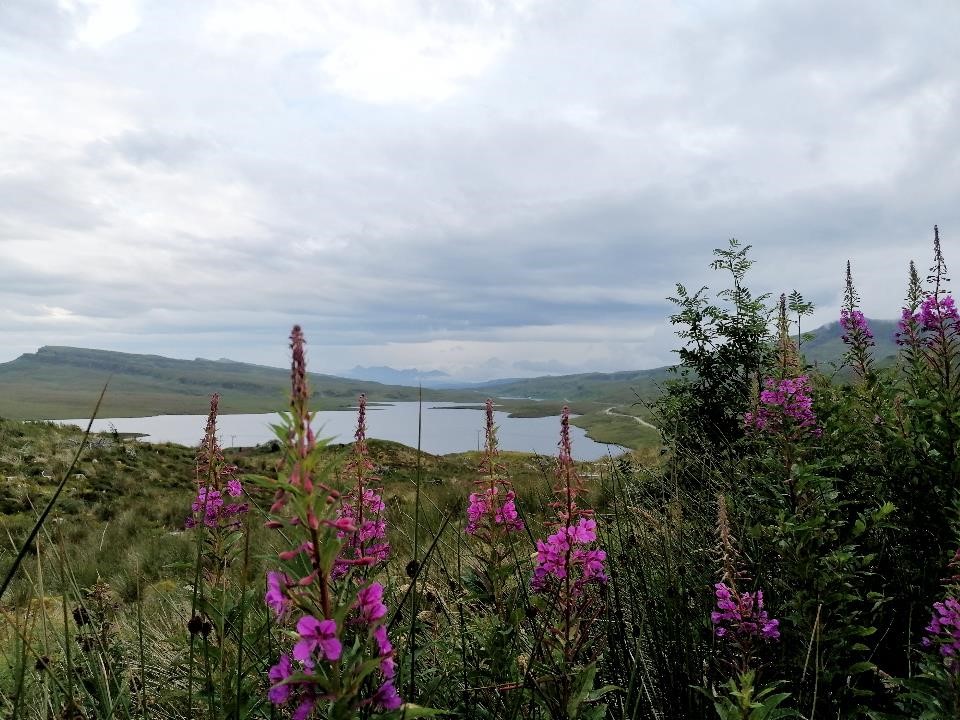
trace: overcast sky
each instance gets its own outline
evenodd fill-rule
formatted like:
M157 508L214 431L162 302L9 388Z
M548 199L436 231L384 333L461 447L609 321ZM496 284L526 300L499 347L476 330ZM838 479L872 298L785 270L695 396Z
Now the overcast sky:
M733 236L755 247L754 287L776 293L796 288L819 305L815 323L832 321L839 310L845 261L850 257L868 316L896 317L911 257L927 269L934 222L940 224L948 263L960 261L960 2L895 1L421 0L0 0L0 362L51 344L286 365L286 337L294 321L305 326L313 371L336 372L357 364L440 369L463 379L639 368L671 363L675 342L667 317L674 283L723 285L707 268L712 250Z

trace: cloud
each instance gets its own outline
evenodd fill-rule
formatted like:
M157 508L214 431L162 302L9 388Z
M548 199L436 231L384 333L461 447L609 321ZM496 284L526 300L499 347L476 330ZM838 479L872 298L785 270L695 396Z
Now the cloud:
M756 292L800 291L819 305L814 322L833 320L839 306L845 260L851 259L868 315L895 317L910 257L926 267L933 223L939 222L947 243L960 226L955 194L960 178L960 50L949 35L960 13L950 2L920 8L882 1L855 15L829 2L633 3L389 0L367 3L301 0L208 2L10 0L0 5L0 90L6 109L0 117L0 316L6 360L44 344L65 344L284 364L288 326L301 321L324 368L381 365L438 369L471 379L552 371L629 369L670 363L675 342L667 321L674 284L723 286L723 278L707 269L712 250L733 236L754 246Z
M458 93L463 85L482 77L510 45L514 24L525 15L525 3L500 0L493 2L440 3L393 1L358 3L346 0L318 3L307 0L220 2L205 23L210 35L236 54L249 41L260 42L271 52L296 53L309 62L320 86L356 101L375 104L443 102Z

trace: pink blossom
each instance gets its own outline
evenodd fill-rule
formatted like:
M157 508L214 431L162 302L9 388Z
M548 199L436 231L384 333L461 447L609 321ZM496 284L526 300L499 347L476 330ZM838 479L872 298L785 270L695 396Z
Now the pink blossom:
M717 610L711 613L711 621L716 627L715 632L718 638L734 634L740 640L748 640L752 638L761 638L767 640L779 640L779 620L769 618L767 611L763 609L763 595L761 590L751 593L738 593L722 582L714 584L717 603Z
M387 679L376 692L370 701L376 706L379 706L389 711L398 709L402 706L402 701L395 687L392 679Z
M811 390L808 379L804 374L794 378L786 378L778 380L771 378L764 379L764 388L759 397L760 404L756 412L748 412L744 414L744 424L749 428L772 433L780 433L787 432L792 434L805 433L815 436L821 435L813 409Z
M297 622L297 631L302 639L294 645L293 654L294 658L305 663L312 662L314 650L319 649L320 658L335 661L340 658L342 647L340 641L337 637L337 628L336 623L333 619L318 620L312 616L304 616Z
M286 590L291 583L291 579L285 573L274 571L268 571L267 576L267 591L265 594L265 604L273 610L277 617L283 617L288 611L290 607L290 601L286 594Z
M272 704L284 704L289 701L293 687L289 684L278 684L289 678L293 671L290 658L286 653L280 656L278 663L270 668L268 675L271 685L268 694L268 698Z
M388 611L382 601L383 595L383 586L376 582L374 582L369 585L358 592L357 601L354 606L359 609L360 618L366 623L370 624L384 617Z

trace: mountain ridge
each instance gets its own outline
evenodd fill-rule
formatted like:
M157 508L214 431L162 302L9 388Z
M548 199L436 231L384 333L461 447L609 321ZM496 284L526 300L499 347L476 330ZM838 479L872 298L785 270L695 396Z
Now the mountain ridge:
M205 414L211 393L220 392L222 412L270 412L287 408L290 376L287 369L230 360L178 359L155 355L49 345L0 365L0 416L15 419L59 419L83 417L90 413L105 382L110 378L109 389L100 413L101 417L164 414ZM647 369L496 379L474 384L445 385L442 389L424 387L422 398L427 401L479 402L489 395L499 398L504 409L533 416L551 414L563 403L576 403L581 414L602 412L613 405L637 415L647 415L644 404L659 394L663 384L672 376L670 365ZM324 373L310 373L314 409L343 409L351 406L361 392L372 402L413 401L420 397L419 387L343 377ZM838 363L846 348L839 323L834 322L815 328L800 346L809 363L817 366ZM874 358L880 363L890 362L896 353L896 321L869 320L876 339ZM435 378L443 371L423 371Z

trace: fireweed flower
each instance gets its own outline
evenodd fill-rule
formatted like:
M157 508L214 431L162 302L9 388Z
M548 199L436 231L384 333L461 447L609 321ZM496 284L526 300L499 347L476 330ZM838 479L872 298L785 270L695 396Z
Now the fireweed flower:
M567 526L559 529L545 540L538 540L534 574L531 583L533 589L539 591L545 589L551 576L559 580L566 579L570 574L575 577L574 592L580 592L584 584L594 581L606 584L607 578L604 567L606 552L600 549L590 549L589 545L596 540L596 521L581 517L576 526Z
M936 647L945 660L950 670L956 673L960 673L960 601L952 597L948 597L944 601L934 603L932 616L930 622L925 629L928 634L922 641L923 646L929 648Z
M908 344L910 337L912 333L919 333L921 339L927 343L932 341L937 331L945 327L960 321L960 312L956 309L955 301L950 292L939 296L933 295L927 296L916 311L912 311L908 308L902 309L896 337L897 344L901 345Z
M798 435L809 434L817 437L821 434L812 405L811 390L807 376L801 375L795 378L786 378L779 380L767 377L764 381L764 388L759 397L759 406L755 412L744 413L744 423L747 428L774 434Z
M954 557L948 565L953 571L953 575L943 581L947 588L947 595L942 601L933 603L930 622L926 627L927 636L922 639L922 646L928 649L937 649L946 667L954 674L960 676L960 602L957 598L960 593L960 550L956 550Z
M763 605L763 594L761 589L753 593L747 592L741 593L721 582L714 584L717 610L711 613L711 620L715 628L716 637L734 636L741 641L754 639L771 640L780 640L779 619L770 619Z
M202 524L209 528L234 528L240 525L239 516L248 512L248 505L244 503L227 503L224 498L228 494L231 498L238 499L243 497L243 489L240 481L236 476L238 467L226 463L221 449L216 438L216 425L220 395L215 393L211 398L208 419L204 437L198 450L196 462L197 494L191 505L191 514L185 521L185 527L192 528Z
M497 428L494 422L493 400L488 398L485 404L486 425L485 444L480 466L480 476L474 483L479 487L479 491L470 494L468 500L466 533L481 536L492 543L499 534L523 531L524 525L516 508L516 496L502 466L497 460L499 455L497 435Z
M271 683L268 698L273 705L293 705L292 717L306 720L320 703L334 702L347 712L395 710L403 705L394 683L396 671L392 646L387 633L383 586L376 582L356 581L352 588L355 595L336 585L338 566L371 565L376 556L365 543L377 543L385 537L385 525L380 516L384 508L377 492L366 485L370 466L366 455L362 411L353 461L360 481L344 503L339 492L325 480L337 474L309 425L313 416L307 408L308 392L303 334L298 326L290 336L293 357L291 410L276 429L284 444L285 456L276 481L265 481L276 491L268 527L286 527L289 533L300 535L293 547L278 554L281 561L287 564L285 571L268 571L264 602L284 626L292 644L268 673Z
M547 590L553 580L562 581L573 595L580 595L587 584L592 583L604 584L608 581L604 569L605 551L590 546L597 540L596 529L597 525L590 510L580 508L575 500L583 491L582 481L573 464L569 425L569 408L565 406L562 411L557 474L558 482L554 489L555 499L551 504L557 512L558 519L553 524L557 530L545 540L538 540L531 586L536 591L541 592Z
M916 311L912 311L908 308L903 308L896 335L896 341L898 345L908 345L913 341L923 345L929 345L935 343L940 332L956 332L960 314L956 308L954 297L948 292L941 295L932 294L926 297Z
M265 603L274 613L279 618L284 617L290 609L290 601L287 594L287 590L292 583L290 578L285 573L274 571L268 571L267 576L267 590L265 596Z
M385 505L378 490L372 485L380 479L373 475L374 465L369 456L366 441L366 396L361 394L358 400L358 418L352 457L344 469L347 476L352 478L354 486L342 499L337 518L341 525L337 536L344 542L334 567L333 578L339 578L346 574L351 566L358 565L368 567L384 563L389 558L391 549L386 537Z
M841 309L840 325L844 332L842 339L846 344L852 342L852 335L857 332L862 333L864 337L872 341L874 337L873 333L866 318L862 312L858 310L850 311L846 309Z
M549 504L556 511L556 519L550 523L553 532L544 540L538 540L530 586L534 593L531 602L540 612L544 652L531 669L531 676L550 676L558 667L575 676L591 658L602 638L596 621L603 612L607 578L605 570L606 552L597 546L597 523L591 511L578 505L578 499L584 491L583 483L573 462L569 423L569 408L564 406L561 417L561 432L555 473L554 500ZM553 715L560 716L569 707L575 691L572 686L551 681L539 688Z

